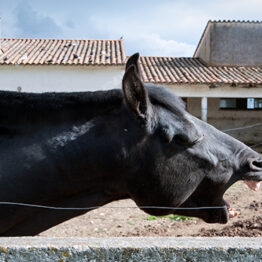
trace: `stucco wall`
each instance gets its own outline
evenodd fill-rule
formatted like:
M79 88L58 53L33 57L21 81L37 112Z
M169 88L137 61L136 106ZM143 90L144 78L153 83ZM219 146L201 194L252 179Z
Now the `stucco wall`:
M121 83L124 67L120 66L68 66L70 65L63 66L59 65L59 66L48 65L44 66L25 66L21 65L13 66L2 66L0 68L0 90L6 90L17 91L18 86L22 88L22 92L63 92L84 91L105 90L117 88L121 88Z
M208 122L216 127L221 130L229 129L239 127L251 125L257 123L262 123L262 110L221 110L219 107L219 98L208 98ZM227 133L244 142L250 145L253 144L262 143L262 125L256 127L240 130L231 131ZM187 98L187 110L192 114L200 118L201 116L201 98Z
M200 40L200 43L197 50L196 49L196 54L193 56L199 57L204 61L207 63L210 63L210 26L207 26L205 30L204 34Z
M200 57L202 60L211 65L218 65L253 66L261 66L262 56L262 23L251 22L247 23L241 22L210 22L202 40L196 53L194 57Z

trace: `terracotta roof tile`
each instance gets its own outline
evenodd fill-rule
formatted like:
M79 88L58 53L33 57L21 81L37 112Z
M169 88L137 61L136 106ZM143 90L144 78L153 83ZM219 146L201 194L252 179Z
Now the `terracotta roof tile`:
M262 67L230 66L208 66L202 62L199 58L167 57L147 57L143 56L140 60L140 64L143 80L146 82L162 84L176 84L180 83L201 84L210 84L214 83L223 84L262 84Z
M9 38L0 39L0 64L12 65L13 64L24 64L28 65L51 64L56 65L60 64L89 65L124 65L125 55L122 40L85 40L63 39L29 39Z

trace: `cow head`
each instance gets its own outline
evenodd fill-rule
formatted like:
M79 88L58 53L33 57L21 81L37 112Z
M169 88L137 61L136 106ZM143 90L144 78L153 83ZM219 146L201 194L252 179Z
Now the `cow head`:
M224 223L228 221L229 213L226 202L223 198L225 191L235 182L241 180L258 181L262 180L262 159L260 155L242 143L193 116L186 111L183 101L168 90L160 86L145 85L142 81L138 63L139 54L135 54L128 60L122 84L124 96L124 103L130 117L130 121L137 126L137 138L130 149L129 159L130 167L128 184L130 197L140 206L154 206L194 208L199 207L224 207L217 209L175 210L165 209L145 209L145 211L155 215L163 215L171 213L198 217L209 223ZM249 184L257 185L257 182L250 182Z

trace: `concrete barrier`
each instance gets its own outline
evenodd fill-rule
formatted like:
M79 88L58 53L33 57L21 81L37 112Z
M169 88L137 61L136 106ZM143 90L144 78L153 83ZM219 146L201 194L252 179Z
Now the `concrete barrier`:
M241 261L245 262L252 261L262 261L262 238L241 238L237 237L231 238L200 238L186 237L176 238L170 237L152 238L148 237L126 238L54 238L32 237L22 237L20 238L0 238L0 262L10 262L14 261L19 262L38 262L42 261L73 262L96 262L100 261L105 262L113 262L123 261L128 262L135 261L144 262L142 261L160 262L165 261L183 262L220 261Z

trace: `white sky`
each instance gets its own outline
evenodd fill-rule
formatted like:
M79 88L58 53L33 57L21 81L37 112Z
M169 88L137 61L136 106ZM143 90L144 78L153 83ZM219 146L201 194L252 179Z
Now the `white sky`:
M2 37L31 37L85 39L118 39L123 36L125 49L128 56L137 51L142 55L159 56L192 56L208 20L221 20L225 19L236 20L262 20L262 0L194 0L131 0L44 0L0 0L0 15L2 18Z

